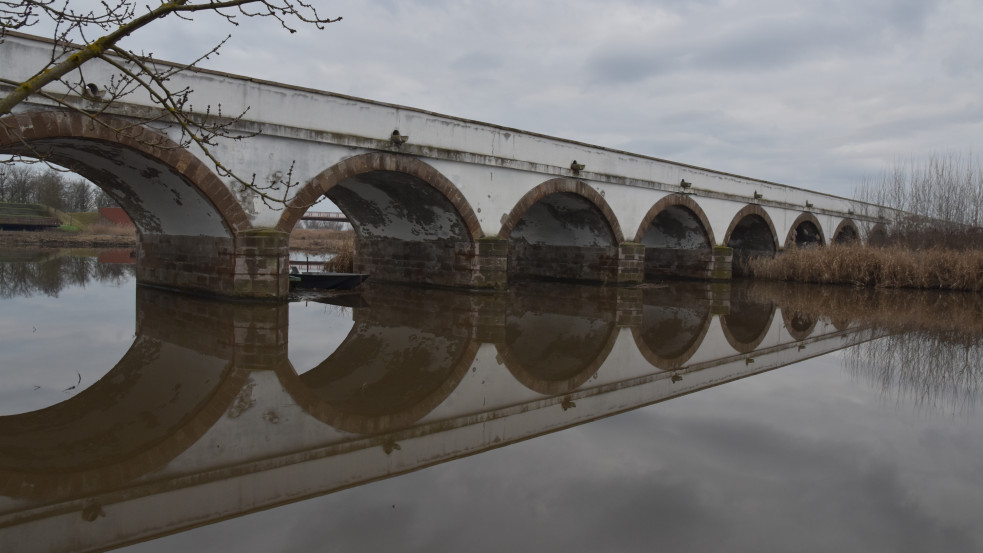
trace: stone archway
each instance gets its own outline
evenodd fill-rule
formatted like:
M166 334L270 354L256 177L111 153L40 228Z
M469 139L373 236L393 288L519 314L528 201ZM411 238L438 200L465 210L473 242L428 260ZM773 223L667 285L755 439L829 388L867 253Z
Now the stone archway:
M0 121L0 153L40 158L78 173L106 191L130 216L138 231L137 278L139 283L221 296L276 298L286 294L288 280L280 278L279 259L286 255L285 242L278 237L256 236L249 218L236 197L210 166L163 134L121 118L105 116L93 117L76 111L37 111L3 117Z
M621 254L619 246L624 240L622 231L613 212L601 194L585 183L558 177L542 183L525 194L505 218L499 236L508 241L508 274L512 276L596 282L617 282L621 276L620 266Z
M373 279L461 287L487 285L478 265L472 261L476 256L476 241L484 236L476 215L456 186L436 169L410 156L375 151L345 159L317 175L299 191L281 217L276 229L289 233L310 206L324 196L330 199L343 211L355 230L355 271L373 274Z
M733 249L733 272L735 276L744 276L747 272L747 263L750 258L760 256L773 256L777 253L778 247L777 239L774 225L770 217L764 209L758 205L750 204L739 210L732 220L724 237L724 244Z
M715 242L708 218L698 204L687 195L675 194L663 198L650 208L636 232L635 241L645 245L645 278L658 278L669 277L706 279L712 274L714 265L713 248Z
M846 218L841 221L834 232L832 242L830 243L842 245L859 243L860 237L860 233L856 224L852 219Z
M825 234L819 221L812 213L804 212L798 216L791 226L785 242L786 247L793 247L821 246L826 244Z

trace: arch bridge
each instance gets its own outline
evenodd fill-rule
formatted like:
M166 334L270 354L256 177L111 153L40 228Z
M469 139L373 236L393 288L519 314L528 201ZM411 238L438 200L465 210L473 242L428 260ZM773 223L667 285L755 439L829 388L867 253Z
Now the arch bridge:
M0 118L0 153L39 157L77 172L102 188L126 210L139 230L137 277L140 283L222 296L275 299L288 295L288 235L311 207L325 197L337 205L356 232L356 271L372 274L374 279L468 288L504 288L512 278L530 277L623 284L668 277L726 280L741 274L749 257L775 254L786 247L863 240L879 235L896 214L886 208L800 188L395 105L211 71L197 70L176 74L172 87L193 89L196 105L221 106L223 113L245 113L229 124L233 132L257 136L219 141L210 153L241 175L253 175L286 201L268 206L254 191L220 175L203 151L180 146L180 127L166 122L152 102L135 93L109 105L56 88L21 105L15 114ZM10 33L0 47L5 82L25 80L50 59L53 44L39 37ZM112 83L114 68L94 63L83 67L87 83Z

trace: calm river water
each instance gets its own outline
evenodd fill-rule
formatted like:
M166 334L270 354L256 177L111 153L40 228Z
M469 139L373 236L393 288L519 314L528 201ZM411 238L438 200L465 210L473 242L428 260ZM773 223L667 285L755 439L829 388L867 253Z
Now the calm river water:
M802 286L673 283L621 289L528 282L505 293L472 294L367 283L359 294L299 297L284 306L221 302L136 286L126 252L0 251L0 551L53 552L118 550L143 552L498 551L983 551L983 414L981 408L983 305L972 295L879 292Z

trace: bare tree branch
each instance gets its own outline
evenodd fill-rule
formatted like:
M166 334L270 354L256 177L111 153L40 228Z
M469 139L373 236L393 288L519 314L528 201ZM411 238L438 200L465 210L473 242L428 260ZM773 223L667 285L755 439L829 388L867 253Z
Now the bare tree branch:
M75 9L79 3L68 0L0 0L0 42L11 32L28 29L45 20L54 25L51 61L29 78L19 82L0 79L5 84L12 85L12 90L0 99L0 116L11 114L16 107L32 96L44 97L64 107L82 112L100 125L99 116L111 105L138 91L143 91L162 110L161 114L133 124L132 130L142 124L159 121L177 125L181 133L178 143L181 148L196 145L215 168L220 177L232 179L240 188L248 189L269 206L282 205L294 183L290 181L292 167L272 182L257 183L254 175L244 179L222 163L212 151L220 139L240 140L258 134L254 132L239 132L234 129L249 109L230 117L222 113L221 106L207 106L198 113L192 108L190 88L171 89L171 81L179 73L190 70L217 53L229 36L190 63L177 66L157 64L151 56L121 48L119 42L147 26L170 16L190 20L200 12L215 13L233 26L238 26L242 18L271 18L290 33L296 32L295 23L314 26L317 30L342 19L322 17L312 3L301 0L216 0L194 2L190 0L166 0L153 7L129 0L103 1L95 9ZM80 69L95 58L104 61L119 72L109 83L87 83ZM42 89L56 81L66 88L71 95L89 100L87 109L80 109L64 95L50 94ZM131 129L114 129L116 133L124 134ZM80 78L73 81L72 76L77 70ZM28 152L40 154L26 145Z

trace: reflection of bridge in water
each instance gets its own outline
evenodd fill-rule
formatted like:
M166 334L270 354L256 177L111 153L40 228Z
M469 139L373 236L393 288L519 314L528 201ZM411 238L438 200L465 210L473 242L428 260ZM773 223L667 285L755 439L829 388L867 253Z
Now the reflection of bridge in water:
M143 540L426 467L760 373L867 340L880 333L845 321L834 322L784 310L765 294L731 285L674 285L664 288L625 289L549 285L529 284L504 294L480 295L420 289L368 289L363 297L368 306L353 308L354 326L345 341L311 370L298 374L287 357L288 306L213 302L141 288L137 294L136 337L130 350L104 378L72 399L43 410L0 418L0 543L17 545L17 551L100 550Z

